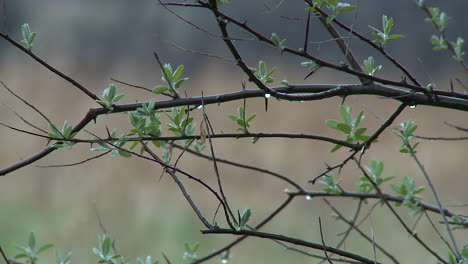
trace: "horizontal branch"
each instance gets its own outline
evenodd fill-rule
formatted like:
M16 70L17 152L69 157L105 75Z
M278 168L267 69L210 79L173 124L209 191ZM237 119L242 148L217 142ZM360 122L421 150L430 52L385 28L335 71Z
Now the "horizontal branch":
M242 230L238 231L230 229L215 228L207 230L200 231L204 234L221 234L244 235L282 241L306 247L320 250L333 253L338 255L362 262L363 263L373 264L380 263L374 261L352 253L335 248L316 243L310 242L303 240L283 235L264 232L249 230Z
M354 144L344 141L322 136L303 134L277 133L230 133L226 134L214 134L209 136L214 139L227 138L233 139L248 138L280 138L303 139L319 140L341 145L353 149L357 149L361 146L358 144ZM66 139L51 138L51 137L38 134L35 135L60 142L92 143L108 142L123 141L129 142L140 141L168 141L187 140L191 139L194 140L198 140L203 139L201 135L172 136L148 137L126 138L128 139L123 140L119 138L108 138L88 140L84 139L78 139L74 138L70 139L64 138Z
M299 196L320 197L348 197L364 199L383 199L380 195L376 193L368 193L350 192L344 191L340 193L336 194L332 194L322 191L288 191L288 195L296 196L301 195ZM439 207L418 201L418 204L424 209L435 213L440 214L440 210ZM386 200L399 203L403 203L405 199L387 194L383 194L383 196ZM445 208L444 209L444 214L450 217L456 216L461 217L461 216Z
M376 95L400 101L409 105L423 105L468 111L468 95L463 95L455 93L452 96L440 95L443 91L434 91L434 101L422 93L416 92L412 92L376 83L369 84L312 84L283 86L272 88L282 93L301 94L307 94L302 98L296 98L306 101L319 100L338 96L342 97L352 95ZM258 98L265 97L265 91L258 89L252 89L210 96L198 97L181 98L170 100L154 102L155 108L160 109L190 105L195 106L214 104L251 98ZM150 102L138 102L140 103L123 104L115 105L111 113L107 108L102 107L89 109L85 116L72 130L73 133L80 131L90 122L97 119L99 115L133 111L145 104ZM0 170L0 176L4 175L30 164L51 153L55 148L48 147L32 157L21 161L7 168Z
M432 99L420 92L412 92L402 89L376 83L369 84L310 84L283 86L275 87L271 89L281 93L290 94L303 94L304 96L294 99L294 101L312 101L341 96L358 95L376 95L399 101L412 106L423 105L468 111L468 95L453 93L449 93L437 90L433 91L434 96ZM158 109L190 105L199 106L203 104L219 104L225 102L251 98L265 97L265 91L258 89L250 89L210 96L198 97L180 98L180 99L155 102L155 108ZM125 112L134 110L149 102L138 103L115 105L113 112ZM103 109L99 112L108 113L107 109Z

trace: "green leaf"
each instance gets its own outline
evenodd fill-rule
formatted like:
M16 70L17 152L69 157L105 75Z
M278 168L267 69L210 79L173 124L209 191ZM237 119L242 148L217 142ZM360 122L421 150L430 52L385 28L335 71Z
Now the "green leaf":
M177 89L186 81L190 78L182 78L184 79L180 79L174 82L174 87Z
M341 131L346 134L349 134L351 131L351 127L348 125L344 123L338 123L336 128L340 131Z
M368 129L366 128L359 128L357 129L356 129L355 133L354 133L356 137L360 138L359 137Z
M326 124L330 127L336 129L337 129L337 127L339 123L338 121L334 120L326 120Z
M229 118L234 121L235 121L236 123L238 118L236 116L232 115L228 115Z
M50 248L52 248L54 245L50 243L45 245L44 245L40 247L37 251L37 254L39 254Z
M118 151L119 155L123 157L128 158L132 157L132 154L129 152L125 150L119 149Z
M403 38L406 36L395 34L391 35L386 39L389 41Z
M30 234L28 240L28 245L30 249L34 250L36 246L36 241L35 234L34 232L30 232Z
M249 126L251 125L249 124L256 116L256 114L254 114L246 120L246 123L250 125Z
M101 249L102 253L106 256L109 255L111 248L111 240L109 236L107 235L103 235L101 242Z
M403 194L403 192L401 188L401 186L394 184L392 184L390 185L393 190L394 191L399 194Z
M342 147L343 146L338 144L333 147L335 148L332 148L331 152L335 152L336 151Z
M350 125L351 123L351 117L352 107L350 106L346 108L341 105L340 105L339 109L339 113L344 124L346 124Z
M176 70L173 74L172 76L172 80L177 80L181 75L184 69L184 66L183 65L179 65Z
M15 259L23 258L27 258L28 256L28 255L24 253L21 253L14 256Z
M152 91L153 93L157 94L161 94L165 92L169 91L169 88L165 86L159 85L157 86L155 86Z

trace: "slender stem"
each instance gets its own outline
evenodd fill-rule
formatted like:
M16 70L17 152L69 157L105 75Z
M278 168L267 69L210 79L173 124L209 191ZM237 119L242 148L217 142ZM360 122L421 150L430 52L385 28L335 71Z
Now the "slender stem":
M241 235L245 235L262 238L272 239L286 242L306 247L334 253L338 255L362 262L362 263L373 264L379 263L356 254L320 244L306 241L301 239L291 237L278 234L269 233L257 231L249 230L245 230L237 231L230 229L218 229L201 230L203 234L226 234Z
M94 101L99 100L99 97L97 96L88 89L70 77L66 75L49 64L25 48L19 43L12 39L6 34L0 33L0 37L4 38L6 40L14 46L20 50L27 54L36 61L52 72L58 76L62 78L79 89L84 93L94 100Z
M370 243L373 243L377 249L378 249L385 255L394 263L398 264L400 263L393 255L386 251L384 247L381 246L368 236L355 225L354 221L350 221L345 218L325 197L324 200L327 205L328 205L339 218L341 220L348 224L350 228L356 230L359 234L360 235Z
M436 190L424 167L417 157L415 152L414 151L414 150L410 144L406 144L406 146L409 150L409 153L416 163L419 169L423 175L426 181L429 186L438 206L440 213L447 232L448 234L454 250L453 254L457 256L457 259L461 259L461 256L458 250L457 244L454 237L451 229L448 223L448 220L446 216L444 208L441 203Z
M440 261L445 264L449 264L438 254L428 245L421 239L417 233L413 233L411 229L404 221L389 202L379 187L368 174L367 172L356 159L355 162L358 167L364 175L372 185L382 199L384 203L385 203L392 213L397 219L408 234L412 237L422 246L430 253Z

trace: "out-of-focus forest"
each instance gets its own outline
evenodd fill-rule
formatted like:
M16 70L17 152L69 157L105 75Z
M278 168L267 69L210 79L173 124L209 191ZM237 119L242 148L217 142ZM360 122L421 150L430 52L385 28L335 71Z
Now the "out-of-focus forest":
M206 254L232 240L230 236L202 235L199 231L202 227L171 179L161 175L161 167L136 158L106 157L75 166L54 168L41 166L74 163L90 157L89 145L78 145L71 150L62 149L32 165L0 178L0 244L10 256L15 252L14 246L24 242L30 231L36 231L39 241L55 243L63 252L72 250L74 263L91 263L96 260L91 251L91 247L97 247L97 235L102 233L98 217L115 241L120 254L131 257L150 255L160 258L163 251L175 263L180 263L184 241L200 241L200 253ZM247 79L233 63L183 50L174 46L230 58L222 40L194 27L178 18L174 13L208 31L218 33L214 18L207 11L170 6L170 11L155 1L98 1L16 0L6 2L0 14L1 30L17 40L21 38L21 25L27 22L38 35L33 50L35 54L100 95L113 78L130 83L151 88L161 83L160 69L152 53L156 50L164 63L185 66L184 76L190 78L182 89L190 96L209 95L242 89L241 83ZM349 1L359 7L357 13L343 15L342 19L359 31L371 36L369 25L380 27L382 13L395 19L394 32L407 36L388 46L388 51L425 83L435 83L438 89L449 90L451 80L458 79L468 87L468 76L446 51L434 52L429 39L434 31L431 25L424 22L425 15L410 1ZM60 125L66 120L73 124L79 121L89 108L99 106L79 91L3 40L0 44L0 80ZM248 140L227 139L214 142L218 156L271 169L288 175L300 182L305 182L322 172L325 166L341 160L347 152L330 153L331 144L316 141L261 140L254 145ZM300 104L271 100L267 113L262 99L247 100L247 112L258 114L251 130L318 134L340 137L325 124L325 119L339 119L337 109L342 100L338 98ZM289 46L298 47L303 44L306 13L303 1L261 1L233 0L231 4L223 6L223 10L267 35L274 32L286 39ZM420 158L429 172L445 204L467 203L466 182L468 142L423 141L420 146ZM227 193L236 208L251 207L254 211L253 221L259 220L281 200L278 194L287 187L284 183L264 179L263 175L220 165ZM278 83L284 76L292 83L352 83L358 80L348 77L341 77L332 70L324 69L304 80L307 71L299 65L301 61L258 43L243 31L235 31L235 36L245 39L236 42L249 63L255 67L260 59L279 69L275 74ZM330 211L319 201L305 199L281 214L266 230L320 241L319 231L316 225L318 215L329 215ZM403 114L397 121L416 120L420 136L461 136L460 132L444 125L444 121L468 128L466 112L418 106ZM416 178L420 185L425 185L416 166L405 156L398 153L399 139L387 130L380 142L369 151L368 158L385 160L385 175L401 177L406 175ZM311 260L269 241L249 239L233 252L233 263L252 263L259 259L263 261L305 263ZM0 127L0 166L4 168L41 150L47 144L45 140ZM47 125L37 114L4 90L0 90L0 122L22 128L28 128L14 112L46 129ZM375 234L391 251L403 247L415 247L414 255L423 254L393 220L380 213L372 221ZM366 113L365 125L371 129L379 126L396 102L372 96L352 96L344 102ZM438 6L452 18L446 35L468 37L468 2L464 0L427 1ZM311 20L311 48L323 58L338 62L342 55L318 21ZM239 102L206 107L215 131L235 132L236 126L226 115L235 113ZM198 177L214 183L212 163L185 154L179 165ZM125 114L98 117L98 122L87 128L94 133L106 136L106 127L123 132L129 125ZM125 93L125 103L163 99L153 94L117 83L119 92ZM187 182L197 201L209 212L217 206L216 201L207 200L200 186ZM330 244L346 226L330 218L323 226ZM372 50L352 39L350 46L361 62L372 54ZM360 173L345 169L341 173L344 186L351 188ZM336 199L337 206L351 214L354 208L354 200ZM382 76L399 80L399 73L383 62ZM361 247L356 235L356 243L345 246L350 251L371 252L373 248ZM421 223L421 232L429 228L427 223ZM321 190L322 186L310 185L310 189ZM428 193L424 196L432 203L432 196ZM374 54L375 60L384 60Z

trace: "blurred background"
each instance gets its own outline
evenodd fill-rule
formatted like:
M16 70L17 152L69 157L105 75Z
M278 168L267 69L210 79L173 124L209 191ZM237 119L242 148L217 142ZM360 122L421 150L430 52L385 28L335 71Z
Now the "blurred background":
M55 243L62 252L73 251L73 263L91 263L97 261L90 248L97 247L97 235L102 233L97 215L113 239L120 254L133 258L151 255L161 259L163 251L174 263L182 263L183 242L201 242L199 256L203 256L233 240L233 236L203 235L198 231L203 228L174 183L166 174L162 179L160 166L135 158L105 157L72 167L50 168L36 167L78 162L97 154L89 151L89 145L77 145L71 150L61 149L32 165L0 178L0 244L9 256L15 255L15 245L24 244L30 231L36 231L39 243ZM181 87L188 96L211 95L241 89L246 78L232 62L193 53L170 45L231 58L221 39L208 33L219 34L213 17L205 9L170 7L171 11L151 0L132 1L114 0L43 1L15 0L2 5L0 29L19 42L21 38L21 25L27 22L38 35L33 50L36 55L100 95L113 78L149 88L162 84L159 67L152 53L156 50L164 63L186 66L183 76L191 79ZM425 15L410 1L374 1L349 1L359 7L357 13L342 15L341 19L371 38L369 24L380 29L382 13L395 18L394 33L407 36L389 45L388 50L424 84L435 83L438 89L449 90L451 80L458 79L467 87L468 76L447 52L433 52L429 39L434 32L432 26L424 22ZM73 86L58 77L6 42L0 40L0 80L58 124L76 124L95 103ZM226 139L213 142L217 156L283 173L311 190L321 190L323 186L306 184L308 180L322 172L327 164L334 165L349 153L345 150L330 154L331 144L315 141L280 139L262 139L253 146L250 139ZM268 112L264 112L264 99L247 100L247 115L257 113L251 131L303 133L341 138L342 136L325 125L325 119L340 119L337 111L341 98L299 103L270 100ZM264 0L260 1L236 0L221 9L268 36L273 32L287 39L286 45L295 48L303 46L306 13L303 1ZM468 143L461 141L423 141L419 147L419 157L432 178L444 205L467 204L466 180ZM263 174L219 165L225 189L234 209L252 208L254 212L252 223L258 222L286 198L282 191L292 186ZM331 246L339 240L338 234L347 227L332 217L331 211L320 198L309 200L299 198L266 227L265 231L293 236L316 242L320 241L318 217L322 217L326 243ZM304 81L307 70L299 66L301 60L254 41L252 37L231 26L232 35L241 39L236 44L250 66L256 67L259 60L265 60L269 68L275 66L277 85L284 77L291 83L356 83L356 79L324 68ZM386 208L378 208L363 228L369 235L372 229L376 240L406 262L435 263L434 259L426 254L402 229ZM450 137L467 136L445 125L444 121L468 128L466 112L417 106L404 112L396 122L414 120L418 125L417 135ZM419 185L427 186L413 161L398 152L400 141L389 129L363 158L365 165L372 159L385 161L384 176L396 176L395 184L404 176L414 177ZM232 251L232 263L309 263L315 261L267 240L248 239ZM37 153L48 144L45 140L0 127L1 169ZM372 96L350 96L344 103L353 106L354 112L365 111L366 117L362 124L372 131L379 126L399 103ZM49 129L44 120L5 90L0 89L0 122L24 129L31 130L13 111L42 128ZM453 41L459 36L468 38L467 0L426 1L439 7L452 18L446 33ZM318 21L312 19L309 48L320 57L337 63L343 58ZM241 101L207 106L207 113L216 132L234 133L236 126L226 115L234 114ZM181 168L213 185L215 181L212 163L185 153L180 162ZM379 76L401 80L401 75L380 56L357 40L351 39L351 49L361 62L371 55L384 67ZM87 130L106 137L106 127L123 133L129 126L125 113L99 117L96 124L89 124ZM212 219L218 203L197 185L183 180L207 216ZM439 254L446 256L447 250L425 219L415 229ZM126 93L123 103L167 99L138 89L117 84L120 93ZM372 258L372 247L354 233L344 248ZM351 164L338 177L346 190L355 190L354 184L361 174ZM350 199L330 199L348 218L352 215L358 203ZM427 202L435 203L427 187L423 195ZM462 232L456 236L460 245L468 243ZM200 30L178 18L174 13L204 29ZM49 263L55 262L51 251L44 255ZM466 207L453 207L461 214L468 214ZM408 216L404 218L411 224L417 219ZM456 91L462 91L461 85L454 81ZM79 138L90 137L86 132L81 132ZM199 125L200 113L193 113ZM207 263L220 263L216 258Z

